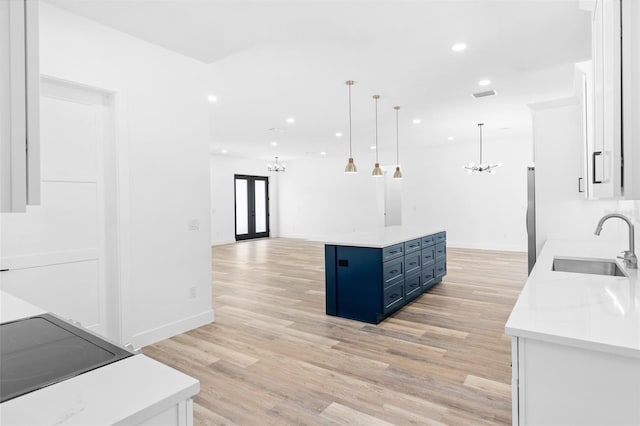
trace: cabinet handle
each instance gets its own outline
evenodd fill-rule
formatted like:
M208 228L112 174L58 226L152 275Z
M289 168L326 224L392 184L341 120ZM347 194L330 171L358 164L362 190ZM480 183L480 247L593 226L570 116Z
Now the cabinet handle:
M5 269L0 269L0 272L7 272L10 270L7 268Z
M398 297L400 295L396 293L393 294L389 297L393 299L394 299Z
M394 274L398 272L398 270L394 270L390 271L390 274Z
M417 264L417 262L412 262L408 265L412 266Z
M602 155L602 151L596 151L592 153L592 174L593 178L592 183L597 184L604 183L600 180L597 180L596 175L596 168L597 170L596 163L596 158Z
M583 193L585 192L582 188L582 182L583 178L581 177L579 177L578 180L578 191L579 193Z

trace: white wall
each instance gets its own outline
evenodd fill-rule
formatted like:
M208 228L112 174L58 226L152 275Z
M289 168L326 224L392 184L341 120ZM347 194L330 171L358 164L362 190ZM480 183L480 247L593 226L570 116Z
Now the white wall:
M583 176L584 158L581 135L580 107L576 105L562 105L534 110L536 181L536 207L537 247L538 253L547 239L565 239L585 241L610 241L619 242L621 251L628 248L628 226L620 219L613 219L606 222L600 236L595 236L594 231L600 218L607 213L618 212L632 219L636 228L636 241L640 236L640 201L624 200L586 200L583 194L577 192L578 177Z
M42 3L41 8L41 72L45 75L112 91L118 99L116 106L118 145L119 153L128 153L121 176L128 175L128 180L119 182L120 188L121 218L122 341L140 346L152 343L212 321L210 261L209 172L207 136L208 129L205 85L205 65L198 62ZM199 223L198 231L188 231L188 225L193 219Z
M293 161L288 164L287 175L282 177L280 184L280 235L284 237L322 239L323 235L370 229L383 224L381 213L379 192L384 189L382 179L371 178L368 164L359 164L356 157L356 166L360 169L358 174L347 174L343 172L347 159L318 158Z
M211 155L210 160L211 236L211 245L219 245L235 242L234 187L234 174L240 174L269 177L269 187L270 237L279 237L279 182L284 179L289 172L268 173L267 168L268 161L255 160L223 155Z
M525 212L526 208L526 165L531 158L530 138L523 137L499 142L485 142L486 160L505 162L495 175L467 175L461 166L471 161L477 161L478 141L423 146L417 140L403 153L402 169L404 177L401 183L403 225L432 227L441 226L448 231L448 244L452 246L504 250L526 250ZM369 229L380 225L384 190L382 181L370 176L373 161L369 153L361 158L355 158L360 173L352 176L342 173L347 159L312 159L290 162L286 177L281 182L281 206L280 213L281 235L287 237L316 238L324 233L347 232ZM389 172L393 173L396 165L388 165ZM390 158L388 154L381 154L381 158Z

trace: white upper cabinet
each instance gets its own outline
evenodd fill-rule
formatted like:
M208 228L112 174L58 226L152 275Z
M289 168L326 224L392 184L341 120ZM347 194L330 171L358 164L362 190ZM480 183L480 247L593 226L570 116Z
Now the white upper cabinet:
M585 69L585 63L578 64L577 68L583 79L580 96L583 102L583 137L586 149L585 166L587 184L586 189L587 199L640 199L640 131L638 127L640 88L640 33L638 26L640 19L640 3L636 0L594 0L581 2L584 7L592 11L592 54L591 69Z
M38 8L38 0L2 0L0 4L0 212L24 212L27 205L37 205L40 201L39 128L39 91Z

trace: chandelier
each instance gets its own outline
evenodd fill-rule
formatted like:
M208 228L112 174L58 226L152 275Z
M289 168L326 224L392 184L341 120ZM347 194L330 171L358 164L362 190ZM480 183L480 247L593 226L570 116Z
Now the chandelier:
M466 169L468 174L471 174L477 172L487 172L491 174L495 174L495 168L502 166L502 163L492 164L484 164L482 157L482 127L485 123L478 123L479 130L480 134L479 144L480 150L479 165L472 162L467 165L462 166L462 168Z
M268 164L267 167L269 172L285 172L286 170L286 165L278 163L278 158L280 158L276 156L275 159L275 163L273 164Z

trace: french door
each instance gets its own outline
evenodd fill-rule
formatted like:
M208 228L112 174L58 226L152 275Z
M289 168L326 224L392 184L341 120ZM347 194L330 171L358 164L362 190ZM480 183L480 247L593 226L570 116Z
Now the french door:
M235 235L236 241L256 238L269 237L269 210L268 177L241 175L235 175L234 183L235 199Z

